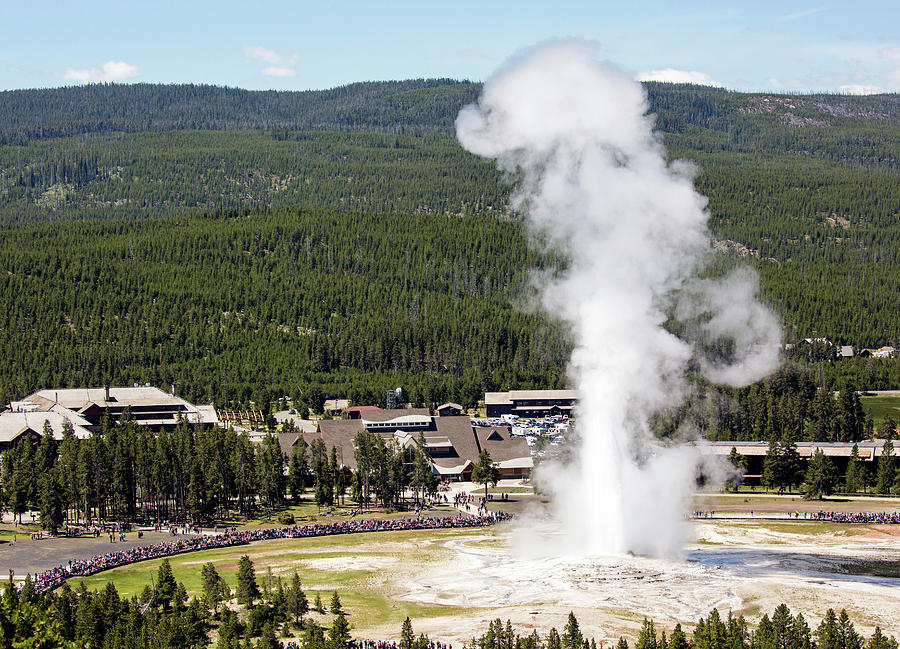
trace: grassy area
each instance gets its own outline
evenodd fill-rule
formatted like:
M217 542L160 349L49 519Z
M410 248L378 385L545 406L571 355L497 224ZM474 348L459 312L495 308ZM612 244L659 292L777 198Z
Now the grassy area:
M530 486L515 486L511 487L488 487L488 493L497 496L505 493L508 494L534 494L534 489ZM484 486L478 486L468 492L476 496L483 496L485 491Z
M21 525L7 524L0 525L0 540L12 540L16 534L20 537L41 531L40 525L36 523L34 524L29 523Z
M443 541L459 536L478 534L490 535L493 531L465 529L358 534L302 539L287 539L181 555L169 558L175 579L183 583L189 594L201 594L201 566L207 562L212 562L231 588L235 588L238 559L246 553L253 561L261 588L269 568L274 576L289 581L294 570L299 573L311 604L318 592L327 607L332 591L337 590L354 626L361 628L383 623L396 623L398 629L406 615L415 618L459 615L463 611L457 607L417 604L393 600L381 574L383 570L405 570L415 575L415 566L427 563L437 565L452 552L443 547ZM82 580L88 588L99 590L112 580L121 594L131 595L141 592L154 578L162 560L153 560L122 567L93 576L71 581L74 588Z
M814 521L799 519L800 520L776 521L766 521L761 525L768 531L789 534L815 535L830 534L840 534L846 536L853 536L865 534L868 530L866 525L851 525L829 521ZM750 527L755 527L761 524L756 522L741 523L739 525Z
M895 421L900 421L900 395L881 395L877 396L861 396L860 400L865 412L871 415L875 423L876 428L887 416L891 416Z
M780 495L742 492L735 494L720 493L710 494L696 494L693 507L704 510L712 510L724 514L746 514L750 512L761 515L770 514L783 515L794 512L816 512L822 510L837 510L847 512L876 511L893 511L900 508L900 499L880 496L831 496L823 500L806 500L799 494Z

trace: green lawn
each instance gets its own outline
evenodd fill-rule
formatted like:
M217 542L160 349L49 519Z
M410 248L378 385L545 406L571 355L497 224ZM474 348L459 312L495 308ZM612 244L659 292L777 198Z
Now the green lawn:
M455 607L436 605L422 605L394 600L380 575L383 571L409 568L409 564L437 561L453 552L443 547L443 541L457 536L477 534L492 534L491 530L465 529L342 535L340 536L269 541L252 545L204 551L171 557L170 561L175 579L184 584L189 594L199 594L201 590L201 566L207 562L212 562L231 588L235 588L238 559L246 553L253 560L258 582L262 585L268 569L288 583L295 568L299 574L311 604L318 592L327 608L333 590L337 590L355 628L362 628L381 623L396 623L398 628L406 616L413 618L451 616L463 612ZM154 578L162 560L152 560L118 568L89 577L71 580L73 588L82 580L88 588L99 590L112 580L121 594L130 595L138 593Z
M900 421L900 396L861 396L860 399L864 410L872 416L876 427L889 415L896 421Z

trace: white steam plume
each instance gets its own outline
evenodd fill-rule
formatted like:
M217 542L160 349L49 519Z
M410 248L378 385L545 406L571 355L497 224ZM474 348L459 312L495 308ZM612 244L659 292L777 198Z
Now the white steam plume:
M568 371L580 397L577 423L580 439L573 461L541 475L555 502L555 512L575 551L585 554L631 551L657 555L677 555L682 552L687 511L697 460L693 447L663 447L653 442L648 422L652 413L681 402L687 365L695 353L692 345L664 329L668 311L696 319L705 339L724 337L733 340L733 364L706 362L701 365L711 378L735 385L759 379L775 368L779 335L773 316L755 300L756 280L750 272L733 274L725 283L695 280L709 253L706 200L693 190L691 165L667 162L653 126L642 86L611 65L596 61L594 45L583 42L554 42L524 53L486 82L479 100L461 110L455 124L459 141L470 152L493 159L518 179L511 201L531 226L569 254L566 272L542 289L542 307L571 324L575 345Z

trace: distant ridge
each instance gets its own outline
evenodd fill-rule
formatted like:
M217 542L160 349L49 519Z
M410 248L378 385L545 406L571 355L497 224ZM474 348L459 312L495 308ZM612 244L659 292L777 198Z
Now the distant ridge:
M101 132L156 132L178 130L306 129L420 134L435 131L449 132L460 107L476 98L481 85L447 79L420 79L416 80L357 83L328 90L314 91L253 91L208 85L126 84L96 84L49 89L0 91L0 144L23 144L34 140Z
M327 90L305 91L253 91L219 86L186 84L95 84L48 89L0 91L0 144L23 144L34 140L101 132L157 132L179 130L244 130L249 129L322 130L408 134L450 133L459 108L477 98L481 84L444 78L356 83ZM857 121L900 126L900 94L861 96L817 94L811 95L780 95L761 93L743 93L702 86L645 82L653 112L657 114L659 128L666 132L681 132L693 125L727 132L744 114L771 115L796 126L819 126Z

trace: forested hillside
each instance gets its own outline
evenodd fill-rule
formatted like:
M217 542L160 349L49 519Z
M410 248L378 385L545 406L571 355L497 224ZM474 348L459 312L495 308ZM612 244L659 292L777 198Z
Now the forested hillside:
M566 338L550 323L512 307L526 298L528 268L554 263L527 251L518 219L507 208L508 185L492 165L461 150L451 133L458 108L477 97L479 85L445 80L364 83L322 92L255 92L205 86L105 85L0 93L0 205L2 261L0 391L5 400L41 387L143 381L165 384L175 379L192 398L243 402L263 392L292 394L311 380L366 399L383 398L383 389L401 381L415 396L471 400L486 388L563 384ZM783 318L788 341L823 335L838 343L872 347L896 342L900 335L900 97L787 96L736 93L702 87L647 84L648 97L670 155L697 163L697 189L708 197L716 250L746 259L760 270L764 295ZM822 373L864 387L896 387L893 361L830 364Z
M50 89L0 92L0 144L22 144L35 140L103 132L161 132L175 130L309 129L392 133L450 131L459 108L477 97L480 85L444 79L359 83L329 90L301 92L253 91L204 85L106 84Z
M401 383L415 401L461 399L473 404L489 388L521 384L557 385L567 352L563 334L511 306L510 300L523 286L525 268L545 266L546 260L527 250L521 230L492 219L444 216L346 213L316 209L283 208L137 221L83 221L8 227L0 244L0 346L0 369L5 400L44 386L178 382L187 396L204 401L267 402L267 397L293 396L312 381L322 383L329 391L352 396L357 403L383 400L383 386Z

